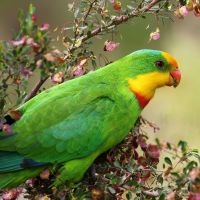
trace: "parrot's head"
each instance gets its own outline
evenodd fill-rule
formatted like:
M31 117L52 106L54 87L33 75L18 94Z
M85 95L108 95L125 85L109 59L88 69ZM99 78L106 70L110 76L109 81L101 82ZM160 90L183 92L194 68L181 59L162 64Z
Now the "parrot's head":
M177 87L179 83L181 78L181 74L178 68L178 64L175 58L168 53L156 50L139 50L129 55L132 63L134 67L134 74L128 78L128 84L132 92L134 93L138 100L141 108L144 108L145 106L150 100L154 95L156 89L165 86L172 86Z

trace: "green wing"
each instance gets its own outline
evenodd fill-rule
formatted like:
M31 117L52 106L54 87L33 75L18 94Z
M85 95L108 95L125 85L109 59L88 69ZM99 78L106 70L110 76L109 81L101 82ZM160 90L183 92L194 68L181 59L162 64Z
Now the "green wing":
M68 116L64 119L55 124L44 129L40 130L40 132L34 132L29 135L25 134L21 134L16 140L16 148L18 152L24 155L29 158L31 158L38 162L60 162L78 158L86 156L98 149L105 140L109 131L108 128L105 132L101 132L109 127L109 123L103 123L104 120L111 121L111 115L108 113L113 111L114 105L113 101L106 97L99 97L93 101L83 109L79 110ZM102 109L102 104L103 106L104 109Z
M12 137L0 141L0 150L5 151L14 151L19 153L28 159L32 159L37 162L61 162L83 157L87 156L98 149L103 147L107 140L113 133L119 129L122 132L128 131L135 119L133 113L127 114L127 105L123 103L123 99L113 86L107 85L104 83L100 83L96 84L92 83L84 82L84 79L80 79L81 81L72 82L68 87L66 83L56 88L54 88L42 93L19 109L19 110L23 112L22 118L14 124L13 129L15 133ZM114 138L112 144L107 145L111 147L123 138ZM118 102L121 100L121 104Z

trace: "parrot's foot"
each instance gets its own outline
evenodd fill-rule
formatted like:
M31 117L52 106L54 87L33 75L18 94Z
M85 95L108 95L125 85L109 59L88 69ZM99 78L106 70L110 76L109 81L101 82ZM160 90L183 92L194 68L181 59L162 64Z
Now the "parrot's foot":
M56 187L65 183L65 182L72 183L79 182L83 177L85 173L90 166L96 158L99 155L95 154L93 154L89 156L81 159L73 160L66 162L61 169L59 176L58 176L53 184Z

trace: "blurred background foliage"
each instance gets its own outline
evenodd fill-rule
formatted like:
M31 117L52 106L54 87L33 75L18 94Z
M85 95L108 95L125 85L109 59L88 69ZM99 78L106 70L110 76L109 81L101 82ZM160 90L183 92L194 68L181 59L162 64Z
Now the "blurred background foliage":
M179 62L182 73L182 81L179 87L175 89L171 88L163 88L157 92L154 98L143 112L143 116L155 123L162 129L159 132L151 134L152 139L158 137L176 144L180 139L188 141L188 142L191 147L200 149L200 87L200 80L199 75L200 71L199 60L199 50L200 42L199 38L200 32L200 18L193 16L193 12L183 20L177 19L173 22L166 20L163 25L162 21L157 22L154 16L147 19L139 19L135 18L126 24L119 26L119 34L115 35L109 34L105 36L100 40L94 39L94 49L96 55L101 54L107 57L108 61L113 61L136 50L147 48L159 49L171 53ZM17 16L19 9L27 10L30 3L37 7L37 21L41 24L45 22L50 24L52 32L57 26L59 31L52 33L56 39L63 26L67 25L68 23L72 22L72 17L68 10L67 4L72 1L61 0L57 1L47 0L0 0L0 40L10 40L18 27ZM113 40L120 43L120 48L119 48L112 52L103 52L104 41L113 39ZM154 32L157 26L159 26L161 33L161 39L157 41L148 42L150 32ZM103 65L105 60L100 59L98 64ZM32 77L32 82L30 83L34 85L36 77ZM126 6L124 1L122 1L122 6ZM62 44L59 48L63 48Z

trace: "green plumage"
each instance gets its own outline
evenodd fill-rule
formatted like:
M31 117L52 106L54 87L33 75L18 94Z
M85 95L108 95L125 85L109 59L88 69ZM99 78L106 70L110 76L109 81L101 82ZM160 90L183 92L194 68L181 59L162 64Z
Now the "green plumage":
M1 137L4 133L0 131L0 189L13 187L21 183L27 179L37 175L46 167L51 167L55 164L60 164L60 175L54 185L58 185L66 181L79 181L97 156L121 142L125 137L134 124L141 112L141 109L136 98L128 86L128 78L133 78L140 74L148 73L157 70L154 65L149 63L158 59L164 59L160 51L144 50L129 55L101 69L76 79L72 80L51 88L41 93L17 109L23 116L12 125L13 135L8 137Z

